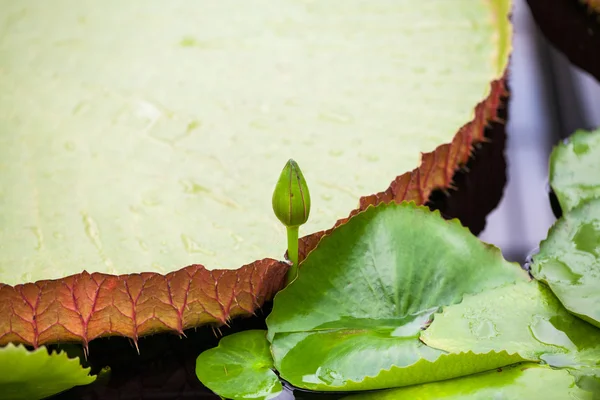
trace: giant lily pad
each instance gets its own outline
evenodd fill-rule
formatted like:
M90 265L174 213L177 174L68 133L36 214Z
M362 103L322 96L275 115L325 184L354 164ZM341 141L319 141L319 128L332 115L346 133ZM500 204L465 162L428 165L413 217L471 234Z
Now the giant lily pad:
M275 296L273 311L267 320L275 366L283 378L297 386L317 390L359 390L383 388L451 378L521 361L521 357L499 357L494 360L492 355L480 354L470 355L474 359L464 363L471 369L465 372L456 367L448 371L441 364L461 363L455 353L449 361L440 351L424 345L419 340L420 333L431 321L432 314L440 307L461 302L463 296L529 279L518 265L506 262L496 248L482 243L456 221L448 222L425 208L405 203L370 207L324 237L316 249L305 259L298 278Z
M250 313L281 284L285 265L267 257L282 258L286 236L270 211L271 176L291 156L301 163L315 199L307 233L330 228L337 219L348 215L361 195L380 192L398 173L413 170L397 179L388 190L375 196L377 201L407 198L424 203L433 188L449 188L454 171L468 159L472 144L482 140L485 123L496 117L510 47L509 0L404 1L282 2L275 8L269 1L219 2L105 1L95 4L71 0L44 2L18 0L3 5L0 69L0 283L1 342L18 341L34 345L61 339L88 341L97 336L119 334L136 339L139 335L166 330L177 331L206 322L222 323L232 316L231 308ZM180 268L199 263L213 268L236 268L260 259L240 273L210 272L199 266ZM191 302L203 313L188 312Z
M49 354L46 348L42 347L32 351L27 350L23 345L15 346L10 344L0 349L0 396L6 400L37 400L63 391L78 385L85 385L94 381L97 377L89 375L89 368L82 368L78 358L71 359L64 353L55 353Z
M566 143L559 144L553 151L550 160L550 183L564 212L568 211L587 199L600 197L600 175L596 172L600 170L600 130L592 132L584 131L577 131L570 137Z

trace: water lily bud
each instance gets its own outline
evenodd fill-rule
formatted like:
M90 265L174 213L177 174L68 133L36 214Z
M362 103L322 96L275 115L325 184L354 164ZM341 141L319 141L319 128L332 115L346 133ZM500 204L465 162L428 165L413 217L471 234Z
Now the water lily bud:
M310 196L307 184L301 171L298 165L294 160L290 159L286 164L275 187L272 199L272 204L274 212L278 219L287 227L298 226L304 224L308 219L310 211Z

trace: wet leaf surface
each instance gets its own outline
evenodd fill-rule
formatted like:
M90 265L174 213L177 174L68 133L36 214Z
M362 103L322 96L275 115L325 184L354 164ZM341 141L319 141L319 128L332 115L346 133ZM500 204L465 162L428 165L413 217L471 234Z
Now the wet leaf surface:
M370 207L324 237L316 249L305 259L298 279L276 295L272 312L267 320L275 365L283 378L296 386L317 390L360 390L387 387L392 380L405 382L402 377L421 360L436 361L442 353L422 344L418 339L421 332L430 322L431 316L439 307L460 302L464 296L518 281L527 281L527 274L517 265L506 262L497 249L480 242L456 221L446 221L424 208L405 203ZM482 368L469 373L485 370L486 357L481 357Z
M585 131L577 131L565 142L555 147L550 158L550 183L559 201L563 212L567 212L585 200L600 197L600 176L597 172L600 168L600 130L591 132Z
M581 387L600 393L600 329L570 314L546 286L536 281L526 283L519 283L487 291L478 295L465 297L462 303L445 307L441 313L435 315L434 321L421 336L424 343L437 349L452 352L462 352L469 351L480 352L505 350L511 353L517 353L530 360L542 362L556 368L564 368L574 376Z
M597 359L586 366L596 367L596 363L600 358L600 330L584 321L570 314L546 286L536 281L530 281L501 287L473 296L466 296L461 303L444 307L441 313L435 315L433 323L422 333L421 338L426 345L448 352L470 351L481 352L505 350L512 353L517 352L527 359L538 361L542 360L555 367L575 367L586 364L583 360Z
M540 251L534 258L531 267L531 272L535 277L548 285L568 310L600 328L600 198L584 203L563 215L550 230L547 238L540 245Z
M439 399L450 400L486 400L490 399L503 400L510 400L520 398L542 398L548 400L561 400L565 399L580 400L593 400L592 393L585 391L574 385L574 379L567 371L555 370L535 364L520 364L482 373L441 382L436 382L408 387L364 394L351 395L343 398L345 400L435 400Z

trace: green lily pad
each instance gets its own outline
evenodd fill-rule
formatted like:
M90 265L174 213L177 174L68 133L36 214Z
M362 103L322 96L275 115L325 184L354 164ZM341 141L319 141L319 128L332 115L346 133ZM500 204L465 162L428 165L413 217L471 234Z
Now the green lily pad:
M303 262L298 279L276 295L273 310L266 321L276 367L282 377L296 386L316 390L362 390L389 387L391 381L407 384L424 382L423 378L448 379L462 374L457 367L452 376L422 371L415 378L411 369L426 361L433 367L443 353L419 342L420 331L429 324L432 316L440 307L461 302L463 296L518 282L528 282L528 276L518 265L506 262L495 247L482 243L457 221L445 221L436 213L409 203L371 206L325 237ZM490 355L478 354L470 361L472 373L520 361L520 356L508 363L504 358L495 364Z
M273 371L273 362L269 347L269 343L266 338L266 331L258 330L250 330L224 337L216 348L210 349L200 354L196 362L196 373L200 381L207 387L222 397L235 400L242 399L270 399L276 397L282 390L282 386L277 376Z
M547 287L536 281L526 283L519 283L494 289L474 296L466 296L461 303L444 307L443 312L435 315L433 323L421 334L421 340L429 346L447 352L472 352L504 351L515 353L532 360L543 361L551 366L578 371L575 375L600 376L600 330L584 321L570 314Z
M93 382L97 377L89 375L90 369L82 367L78 358L70 359L65 352L49 354L44 346L32 351L28 350L23 346L17 346L10 344L5 347L0 348L0 398L7 400L32 400L41 399L80 385L85 385Z
M595 199L584 203L563 215L550 230L547 238L540 245L540 250L531 266L531 274L548 285L568 310L600 328L600 199ZM586 172L581 170L581 174L596 175L597 170L590 170Z
M581 131L575 132L566 142L556 146L551 154L549 172L551 185L564 212L568 211L587 199L600 197L600 175L596 172L600 170L600 130L591 132Z
M383 391L348 396L343 400L397 400L401 399L414 400L487 400L491 399L498 400L529 399L561 400L565 399L580 400L593 400L593 394L574 385L574 378L565 371L553 369L535 364L519 364L514 366L505 367L501 369L455 379Z
M485 125L489 109L476 116L474 107L491 95L490 82L503 78L510 50L509 0L424 2L419 0L310 2L281 0L275 8L269 0L202 2L146 0L89 2L17 0L2 4L2 56L0 60L0 198L0 283L12 284L58 278L83 271L108 273L167 272L198 263L214 268L235 268L266 257L281 258L286 246L284 230L272 214L270 199L277 172L290 156L302 165L314 202L306 233L327 229L355 208L359 197L384 190L397 175L418 166L421 154L451 142L461 127L477 118L476 130ZM454 160L439 159L441 165L455 169Z

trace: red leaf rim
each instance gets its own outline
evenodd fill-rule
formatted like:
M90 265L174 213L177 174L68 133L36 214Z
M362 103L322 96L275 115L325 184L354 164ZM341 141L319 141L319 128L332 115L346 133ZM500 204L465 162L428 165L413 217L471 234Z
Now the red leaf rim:
M85 272L55 280L46 280L12 286L0 284L0 346L10 343L20 343L36 347L46 344L62 342L81 342L86 349L92 339L109 336L124 336L132 339L136 345L140 337L155 333L170 332L184 335L184 330L206 324L224 325L234 317L251 315L285 286L285 277L288 267L286 263L272 259L262 259L235 270L208 270L201 265L192 265L165 275L154 273L115 275ZM474 144L485 141L484 131L487 123L497 120L502 98L507 96L504 77L492 82L490 95L476 106L474 119L460 129L451 143L438 146L434 151L422 154L420 166L397 177L385 191L361 198L359 207L346 218L338 220L331 230L318 232L301 238L299 248L301 260L314 249L322 237L370 205L392 202L413 201L419 205L425 204L434 189L452 189L452 176L469 160Z

